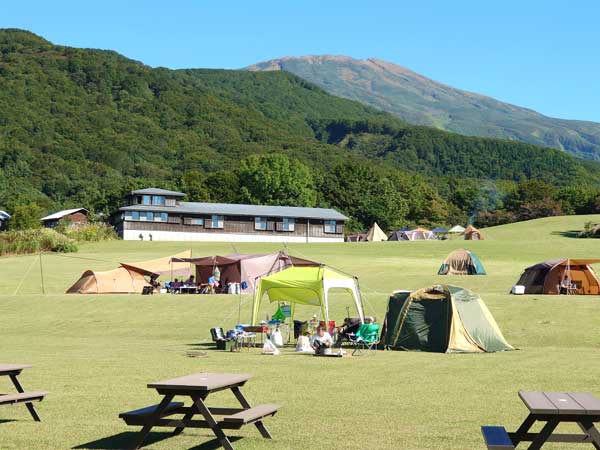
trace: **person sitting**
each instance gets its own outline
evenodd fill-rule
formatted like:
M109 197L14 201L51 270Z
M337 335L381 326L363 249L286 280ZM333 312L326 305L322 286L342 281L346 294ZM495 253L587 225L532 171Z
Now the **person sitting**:
M298 337L296 346L295 348L295 352L304 353L314 353L314 350L311 345L310 339L310 335L308 332L304 332L303 334Z
M360 318L348 318L350 317L344 319L343 325L338 329L337 338L335 343L335 347L339 348L345 340L349 341L351 337L353 337L358 330L361 325Z
M316 332L311 338L310 342L311 346L315 352L315 354L322 355L332 355L331 349L333 345L333 340L330 334L326 330L324 326L319 325L316 330Z
M571 289L572 289L572 284L567 274L565 274L560 284L559 289L559 294L569 294Z
M188 279L184 282L184 286L189 287L195 287L196 285L195 279L194 275L190 275Z
M157 275L153 275L150 280L150 283L153 288L154 292L159 293L160 293L161 285L159 281L157 280L158 276Z
M182 284L176 277L173 282L170 285L171 292L176 293L182 286Z

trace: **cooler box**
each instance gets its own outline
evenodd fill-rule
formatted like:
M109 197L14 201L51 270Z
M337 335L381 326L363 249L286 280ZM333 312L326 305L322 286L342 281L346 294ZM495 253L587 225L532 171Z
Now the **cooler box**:
M519 285L514 285L512 288L511 293L515 295L521 295L525 294L525 286Z

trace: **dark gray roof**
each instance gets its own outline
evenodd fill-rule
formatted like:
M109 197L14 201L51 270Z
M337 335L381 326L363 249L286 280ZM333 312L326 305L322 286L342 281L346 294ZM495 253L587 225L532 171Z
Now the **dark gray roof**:
M167 190L158 188L147 188L143 189L136 190L131 192L131 194L136 195L163 195L167 196L182 197L186 195L180 192Z
M334 209L299 207L258 205L211 203L182 202L177 207L168 207L145 205L133 205L120 208L120 211L129 211L133 210L142 211L174 212L191 214L235 216L283 217L346 221L348 218Z

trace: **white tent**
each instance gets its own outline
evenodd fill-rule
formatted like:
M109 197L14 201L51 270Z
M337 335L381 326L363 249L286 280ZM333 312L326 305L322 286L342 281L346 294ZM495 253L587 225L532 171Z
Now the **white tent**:
M448 233L454 233L459 234L464 232L465 230L465 228L459 225L457 225L448 230Z
M366 241L370 242L374 242L387 241L388 239L387 235L383 232L376 222L372 225L372 226L368 232L366 237Z

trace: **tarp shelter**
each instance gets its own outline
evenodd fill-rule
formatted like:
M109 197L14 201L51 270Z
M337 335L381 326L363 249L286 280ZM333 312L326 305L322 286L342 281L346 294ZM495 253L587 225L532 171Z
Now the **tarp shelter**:
M152 275L151 273L134 270L123 267L108 271L95 271L89 270L85 271L77 282L66 291L66 293L93 294L120 294L141 293L144 287L150 285L143 276L146 275Z
M376 242L387 241L388 239L387 235L383 232L376 222L372 225L366 236L366 241L371 242Z
M295 304L310 305L321 308L323 318L328 324L329 320L329 294L332 289L341 289L349 293L352 297L362 324L364 320L364 313L357 278L340 272L326 266L318 266L316 267L291 267L271 275L262 278L257 285L255 292L252 315L252 324L255 325L258 319L258 313L264 295L266 294L271 302L289 302L292 306L292 320L294 315Z
M389 239L389 240L394 241L400 241L404 240L407 241L430 240L437 240L436 235L431 231L424 228L419 227L411 230L404 231L400 230L393 232Z
M438 275L487 275L483 266L480 260L475 254L468 250L463 249L459 249L450 253L439 268Z
M246 289L242 289L242 292L250 292L254 291L256 283L260 277L271 274L292 266L319 266L320 263L288 255L287 253L282 251L268 254L231 254L224 256L217 255L199 258L194 258L184 259L195 266L196 277L197 281L206 282L213 273L216 266L219 270L221 283L239 283L246 282Z
M478 229L471 225L468 225L466 229L460 234L463 235L465 240L484 240L484 238L482 234Z
M456 234L460 234L464 232L465 230L465 228L459 225L456 225L448 230L448 233Z
M144 261L128 263L120 263L124 267L129 268L134 270L151 272L158 275L175 276L188 276L191 272L190 263L183 260L191 258L192 252L191 250L187 250L170 256Z
M600 283L596 274L591 265L600 263L600 259L557 259L539 263L525 269L517 284L525 287L525 294L551 294L556 295L560 293L561 285L565 279L569 284L576 286L576 295L600 295Z
M385 348L395 350L410 350L447 353L474 353L513 350L512 346L506 341L493 317L480 296L466 289L449 285L436 285L413 292L401 291L395 293L390 297L381 341Z
M346 241L349 242L362 242L366 240L367 234L365 233L360 233L356 234L346 235Z

